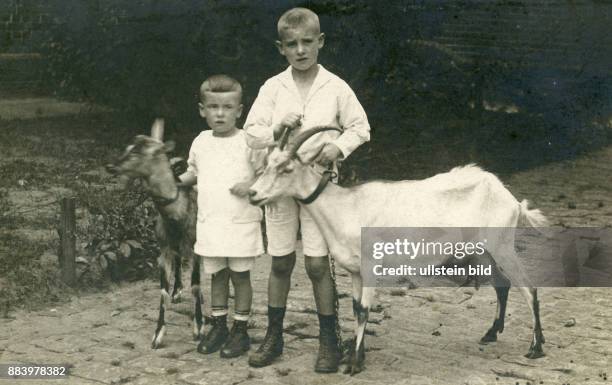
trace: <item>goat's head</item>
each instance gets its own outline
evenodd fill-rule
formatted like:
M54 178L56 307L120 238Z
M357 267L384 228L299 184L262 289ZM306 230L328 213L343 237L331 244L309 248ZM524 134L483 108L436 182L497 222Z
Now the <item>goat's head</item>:
M116 175L122 175L131 178L146 178L159 171L160 164L166 164L170 165L166 153L172 151L175 145L173 141L164 142L145 135L138 135L133 140L120 157L114 163L106 165L106 170L110 173Z
M289 196L302 199L310 194L321 177L313 169L311 165L323 147L308 159L301 159L297 152L301 145L314 135L324 131L336 130L340 132L339 128L328 126L320 126L301 133L292 144L286 145L287 139L285 133L278 144L268 156L267 164L263 172L252 187L249 194L251 204L259 206L273 202L280 198Z

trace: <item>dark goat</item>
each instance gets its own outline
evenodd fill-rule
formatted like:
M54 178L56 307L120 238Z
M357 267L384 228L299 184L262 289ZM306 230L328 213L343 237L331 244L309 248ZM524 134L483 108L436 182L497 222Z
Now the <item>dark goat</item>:
M161 141L163 129L163 121L159 118L152 128L153 137L138 135L126 149L124 153L115 163L106 166L107 170L112 174L141 179L156 206L158 213L155 230L160 248L159 262L161 293L158 322L152 342L152 348L159 348L165 333L165 325L164 314L171 297L173 303L180 301L182 290L181 269L182 255L189 256L192 266L191 287L195 305L194 311L193 328L194 339L200 339L203 335L204 322L202 314L203 296L200 286L201 276L200 272L201 258L193 252L197 209L196 192L190 187L180 187L176 184L170 161L166 154L174 149L174 143L170 141L165 143ZM171 296L169 293L170 277L174 267L174 286ZM156 135L160 140L154 138Z

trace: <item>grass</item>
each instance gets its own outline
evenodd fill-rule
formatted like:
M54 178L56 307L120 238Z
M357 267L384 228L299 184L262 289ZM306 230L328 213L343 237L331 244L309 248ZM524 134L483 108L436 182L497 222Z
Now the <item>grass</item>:
M9 307L35 307L60 300L67 289L60 280L56 256L59 244L55 231L58 224L59 200L68 195L77 199L78 253L91 261L89 265L77 267L79 282L74 289L83 290L108 286L109 276L98 264L96 245L102 244L104 236L118 244L123 232L128 236L145 236L152 239L152 210L142 203L146 197L141 190L124 192L115 190L113 179L102 171L102 167L121 151L135 134L144 133L145 129L135 128L125 117L102 115L52 118L18 121L0 121L0 230L0 299L0 316L7 313ZM156 252L156 244L142 242L149 258ZM140 201L139 214L135 215L135 207ZM142 270L150 273L152 269L147 265ZM126 216L134 217L134 221L126 220ZM44 234L38 239L35 234ZM133 232L126 231L126 226Z

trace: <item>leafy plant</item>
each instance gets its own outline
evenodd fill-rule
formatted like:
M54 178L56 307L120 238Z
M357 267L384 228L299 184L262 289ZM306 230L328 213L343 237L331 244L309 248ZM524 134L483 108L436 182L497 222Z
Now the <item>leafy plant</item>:
M156 270L156 258L159 252L157 241L154 232L154 225L156 214L156 210L151 202L147 200L148 196L139 185L133 185L125 190L108 189L104 187L90 187L78 189L76 193L78 201L89 212L89 217L81 227L79 237L84 243L83 249L89 257L88 262L96 264L114 281L139 279L150 276L152 272Z

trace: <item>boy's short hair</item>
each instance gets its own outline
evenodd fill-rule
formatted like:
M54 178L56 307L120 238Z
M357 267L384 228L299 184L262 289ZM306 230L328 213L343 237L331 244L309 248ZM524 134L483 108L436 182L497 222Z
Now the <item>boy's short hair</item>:
M279 38L282 38L283 32L287 30L301 26L311 26L315 28L318 34L320 31L320 27L319 18L317 14L309 9L306 8L296 7L285 12L278 20L277 29Z
M204 101L206 92L236 92L239 96L239 100L243 99L242 98L242 88L239 82L233 78L227 75L221 74L211 76L205 80L202 84L200 88L200 97L201 101Z

